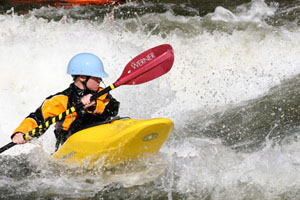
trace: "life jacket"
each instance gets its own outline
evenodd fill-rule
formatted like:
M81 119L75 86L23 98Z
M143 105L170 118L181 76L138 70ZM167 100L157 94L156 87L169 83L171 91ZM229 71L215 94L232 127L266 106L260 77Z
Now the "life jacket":
M106 120L107 118L115 116L118 114L119 106L120 103L116 100L108 93L107 93L99 97L98 98L95 105L91 106L87 109L82 108L65 117L63 120L56 122L55 129L55 135L57 140L56 145L56 150L74 133L92 124L101 122ZM46 98L42 105L33 112L28 115L14 132L13 135L18 132L26 133L35 128L49 119L49 118L54 117L64 112L68 109L79 104L83 96L93 93L89 90L83 90L78 88L73 82L67 89L54 95L52 95ZM47 130L42 131L40 135ZM102 90L101 87L98 92Z

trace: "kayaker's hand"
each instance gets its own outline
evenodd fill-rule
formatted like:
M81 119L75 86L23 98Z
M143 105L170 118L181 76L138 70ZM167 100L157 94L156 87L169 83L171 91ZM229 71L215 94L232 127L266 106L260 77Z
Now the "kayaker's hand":
M93 94L90 94L83 96L81 100L82 104L83 102L84 108L87 108L95 104L96 103L95 100L91 101L90 100L90 99L92 95Z
M24 144L26 142L23 137L24 135L24 133L20 132L17 133L13 136L12 141L13 142L17 144Z

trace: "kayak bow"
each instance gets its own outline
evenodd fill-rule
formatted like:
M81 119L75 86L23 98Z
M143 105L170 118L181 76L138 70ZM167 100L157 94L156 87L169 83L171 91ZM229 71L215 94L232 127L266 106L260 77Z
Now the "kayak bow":
M157 118L148 120L132 119L127 119L117 120L110 123L91 127L80 131L72 135L53 156L53 158L61 160L68 163L77 163L81 164L86 163L91 166L95 165L99 162L104 164L104 166L109 166L132 160L140 156L157 153L168 138L173 129L174 124L170 119L164 118Z

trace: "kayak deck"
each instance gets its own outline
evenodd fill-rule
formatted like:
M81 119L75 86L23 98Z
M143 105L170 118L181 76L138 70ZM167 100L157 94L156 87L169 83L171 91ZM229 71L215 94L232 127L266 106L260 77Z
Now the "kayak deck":
M53 156L53 158L62 160L68 163L88 163L88 165L92 165L97 162L101 162L105 165L113 165L117 163L131 160L139 156L142 156L146 154L152 154L158 152L161 147L168 138L173 129L174 125L170 119L164 118L156 118L154 119L145 120L135 119L128 119L116 120L108 124L99 125L82 130L72 135Z

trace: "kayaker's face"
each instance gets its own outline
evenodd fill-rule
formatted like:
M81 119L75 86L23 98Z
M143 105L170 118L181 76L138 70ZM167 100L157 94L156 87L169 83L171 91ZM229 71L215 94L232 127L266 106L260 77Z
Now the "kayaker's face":
M102 79L97 77L90 77L87 83L87 85L88 89L92 91L97 92L100 87L100 83L102 82Z

